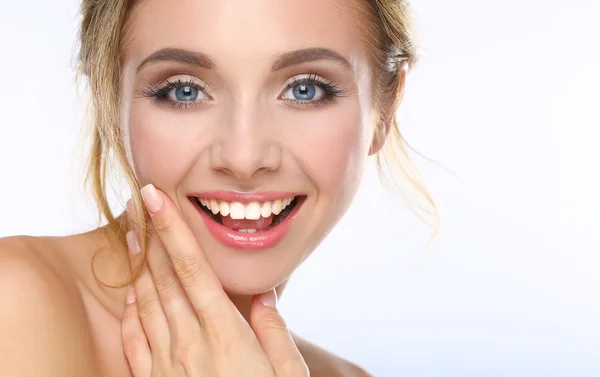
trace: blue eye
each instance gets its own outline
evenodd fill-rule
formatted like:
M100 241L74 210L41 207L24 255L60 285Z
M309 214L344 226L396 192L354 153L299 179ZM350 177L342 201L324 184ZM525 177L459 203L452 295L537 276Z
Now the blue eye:
M286 101L290 105L303 107L306 106L318 106L323 105L345 95L345 89L340 89L331 81L315 73L310 73L308 76L292 78L287 84L284 92L280 98Z
M317 91L315 85L309 84L302 84L295 86L293 89L293 94L296 100L305 101L309 101L313 99L314 98Z
M298 78L294 78L288 83L284 92L280 98L291 104L302 107L311 105L318 106L325 104L344 95L346 91L345 89L340 89L332 82L319 76L315 73L311 73L308 77ZM206 92L207 86L196 83L193 79L172 81L166 80L159 86L151 86L146 88L141 91L142 95L146 97L153 98L158 102L165 103L176 109L182 109L199 106L204 106L212 100L211 96Z
M150 98L155 98L158 102L162 102L168 104L174 108L186 108L203 104L210 99L206 92L206 86L201 85L190 79L173 81L165 80L161 86L151 86L142 90L143 95Z
M324 84L315 80L307 80L305 79L298 82L292 82L282 97L287 100L301 103L308 102L317 102L327 98L328 92L323 88Z
M194 87L188 86L183 86L181 87L177 87L172 89L169 94L169 98L175 101L186 102L192 102L198 99L198 89Z

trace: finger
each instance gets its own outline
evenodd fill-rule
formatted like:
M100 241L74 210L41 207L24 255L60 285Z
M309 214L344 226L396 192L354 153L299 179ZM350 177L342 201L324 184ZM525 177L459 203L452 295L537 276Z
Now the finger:
M147 263L143 263L138 277L134 283L136 298L137 311L150 346L153 356L161 360L168 360L170 353L170 334L166 317L164 313L149 270ZM142 260L141 251L139 241L135 232L129 231L126 236L132 268L133 270L137 270Z
M163 247L159 239L151 238L148 249L148 263L154 282L159 297L169 325L172 345L177 346L184 344L186 345L193 340L194 343L201 344L199 341L202 335L199 319L192 306L173 268L171 261Z
M134 377L150 377L152 369L152 355L137 309L135 298L135 289L130 287L127 297L127 304L123 315L121 329L123 346L124 352L129 364Z
M270 291L254 297L252 302L250 319L250 323L267 357L273 366L277 376L304 377L309 376L308 368L296 345L290 332L284 320L276 308L277 302L276 290L272 289Z
M155 287L159 297L169 325L171 335L171 339L178 338L174 333L183 334L194 330L194 327L198 327L198 319L174 271L170 260L163 248L159 240L151 239L148 245L147 252L147 256L148 266L152 276ZM126 204L128 215L135 218L136 212L131 198Z
M156 231L169 256L175 271L195 311L205 325L214 318L222 320L233 320L233 305L225 293L218 279L212 270L194 235L180 215L175 206L167 196L155 189L154 185L150 184L142 188L141 193L146 207L154 225Z

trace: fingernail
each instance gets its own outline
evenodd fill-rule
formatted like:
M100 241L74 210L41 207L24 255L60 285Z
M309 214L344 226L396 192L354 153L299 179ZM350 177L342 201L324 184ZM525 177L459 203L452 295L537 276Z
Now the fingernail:
M131 304L135 302L136 300L136 296L134 286L130 287L127 294L127 299L126 297L127 304Z
M278 301L275 289L271 289L271 290L264 293L260 295L259 300L259 302L265 306L271 307L273 308L277 308L277 301Z
M145 204L149 212L153 214L159 211L163 203L163 199L152 184L148 184L141 189L141 194Z
M133 256L140 254L141 250L139 239L136 232L134 231L129 231L126 235L126 239L128 246L129 253Z

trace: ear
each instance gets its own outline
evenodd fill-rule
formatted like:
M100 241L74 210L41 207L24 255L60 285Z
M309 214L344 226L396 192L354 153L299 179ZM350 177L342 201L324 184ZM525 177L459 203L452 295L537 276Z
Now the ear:
M377 126L375 130L371 145L369 151L369 156L375 155L381 150L385 143L389 134L392 125L393 119L393 115L381 125Z
M396 113L403 97L406 76L409 66L407 61L402 61L397 78L397 91L395 96L390 96L390 102L383 105L383 109L385 109L385 114L389 114L383 124L379 124L374 131L373 138L369 152L369 156L373 155L379 152L383 147L391 129L394 124Z

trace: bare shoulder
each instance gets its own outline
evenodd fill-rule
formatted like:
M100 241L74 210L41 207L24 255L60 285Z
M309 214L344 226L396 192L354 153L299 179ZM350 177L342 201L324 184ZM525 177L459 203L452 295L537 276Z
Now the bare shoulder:
M311 377L374 377L363 368L328 351L323 348L312 343L294 334L294 339L309 368Z
M62 271L56 269L56 264L46 258L39 248L47 244L40 239L29 237L13 237L0 239L0 370L10 376L96 376L93 358L93 345L85 317L84 307L76 302L79 298L76 287L69 283Z

